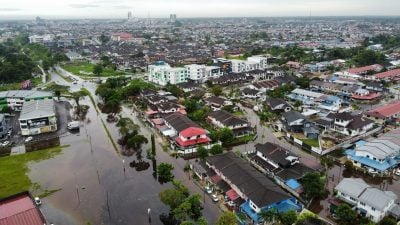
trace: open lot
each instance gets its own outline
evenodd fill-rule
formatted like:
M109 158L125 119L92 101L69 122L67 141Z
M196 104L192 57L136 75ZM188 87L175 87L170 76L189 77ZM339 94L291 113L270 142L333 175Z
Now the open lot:
M69 72L79 76L85 77L86 76L92 76L90 77L97 76L93 74L93 68L95 65L91 63L87 62L77 62L75 63L70 63L62 65L61 67ZM110 67L105 67L104 69L103 67L103 71L100 76L105 76L103 77L112 76L125 75L125 73L120 71L114 71L114 69Z
M37 162L51 158L61 152L62 146L58 147L42 150L14 156L0 157L0 175L1 179L0 186L0 199L20 192L29 190L32 191L36 190L40 190L40 186L34 183L30 180L28 175L29 171L29 163L33 162ZM41 190L44 192L49 192L46 190Z

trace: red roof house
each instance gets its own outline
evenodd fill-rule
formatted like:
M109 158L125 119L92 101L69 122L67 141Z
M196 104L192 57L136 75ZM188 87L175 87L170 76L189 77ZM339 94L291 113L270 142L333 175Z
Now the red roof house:
M367 72L372 71L378 72L378 71L382 70L383 66L382 66L378 64L374 64L372 65L361 67L348 69L347 72L351 74L362 75L362 74L366 74Z
M208 132L197 124L191 120L185 115L177 112L164 117L165 124L177 134L174 138L175 142L179 147L184 148L189 147L193 147L200 144L206 144L211 142L211 140L208 136Z
M0 225L40 225L47 224L43 216L40 211L35 205L31 197L28 192L24 192L19 194L8 197L4 199L0 200Z
M367 112L366 115L381 119L388 119L398 117L400 116L400 101L398 101L385 105L381 106Z
M383 79L387 80L391 79L395 79L396 77L400 77L400 69L393 69L395 70L390 70L385 72L379 73L378 73L374 75L375 79Z

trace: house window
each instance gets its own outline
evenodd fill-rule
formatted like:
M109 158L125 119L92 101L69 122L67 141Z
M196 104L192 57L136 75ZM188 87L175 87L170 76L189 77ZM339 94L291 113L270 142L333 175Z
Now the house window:
M356 199L352 197L349 198L353 201L356 201Z
M361 202L360 201L360 205L365 206L365 203Z
M373 212L374 211L377 210L373 207L371 208Z

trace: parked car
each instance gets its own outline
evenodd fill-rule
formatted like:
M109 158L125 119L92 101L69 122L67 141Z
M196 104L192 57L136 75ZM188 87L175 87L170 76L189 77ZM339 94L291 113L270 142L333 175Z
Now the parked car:
M35 197L34 200L35 204L38 206L40 206L42 203L39 197Z
M207 187L206 185L205 190L208 194L211 194L212 192L212 188L208 186Z
M2 144L2 146L6 146L10 144L10 142L8 141L4 141Z
M33 138L34 137L30 136L26 138L25 141L25 142L29 142L33 140Z
M218 202L219 200L218 196L216 194L212 194L211 197L214 202Z
M372 174L376 174L379 173L375 170L370 168L369 170L368 168L368 173Z
M400 176L400 169L398 169L395 171L395 175Z

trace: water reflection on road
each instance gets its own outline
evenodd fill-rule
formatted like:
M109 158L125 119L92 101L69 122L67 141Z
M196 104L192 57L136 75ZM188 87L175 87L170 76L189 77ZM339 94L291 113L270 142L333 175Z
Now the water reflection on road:
M122 160L117 154L110 142L94 109L92 106L87 115L91 123L84 123L79 135L73 134L61 139L62 145L70 144L70 147L64 149L60 155L52 159L31 165L31 171L30 176L33 181L39 183L43 189L63 189L44 200L44 213L51 223L71 225L71 216L77 225L89 221L93 224L148 224L147 208L151 208L154 213L152 224L162 224L156 217L158 213L167 212L168 208L159 201L158 193L169 185L161 185L153 179L152 170L138 172L127 165L124 173ZM126 162L132 161L136 156L125 157ZM66 213L54 213L54 209L60 209ZM87 99L85 104L89 104ZM112 132L117 130L111 129Z
M146 170L138 172L128 164L136 159L136 155L128 157L119 155L112 145L102 125L101 118L105 121L106 115L97 114L87 97L82 103L91 106L87 115L91 122L84 121L79 134L74 134L61 138L61 145L69 144L71 147L64 148L61 154L49 160L36 163L31 165L30 176L33 182L39 183L43 189L51 190L60 188L63 189L44 199L42 209L49 221L59 225L84 224L88 221L94 224L148 224L147 208L151 208L152 219L151 224L162 224L157 216L169 210L158 198L158 193L164 189L171 187L171 184L161 184L153 177L153 162L145 158L147 149L150 149L150 140L151 130L142 124L140 132L149 139L149 144L143 145L143 159L151 164L152 166ZM194 184L183 170L187 162L182 159L175 159L162 150L160 137L156 138L157 148L156 163L164 162L173 164L175 178L181 180L183 184L187 186L192 193L202 193L201 189ZM203 213L210 223L215 222L220 212L218 208L211 199L206 198ZM114 124L105 122L112 136L118 138L118 131ZM124 108L122 114L133 119L135 123L141 124L133 115L130 109Z

